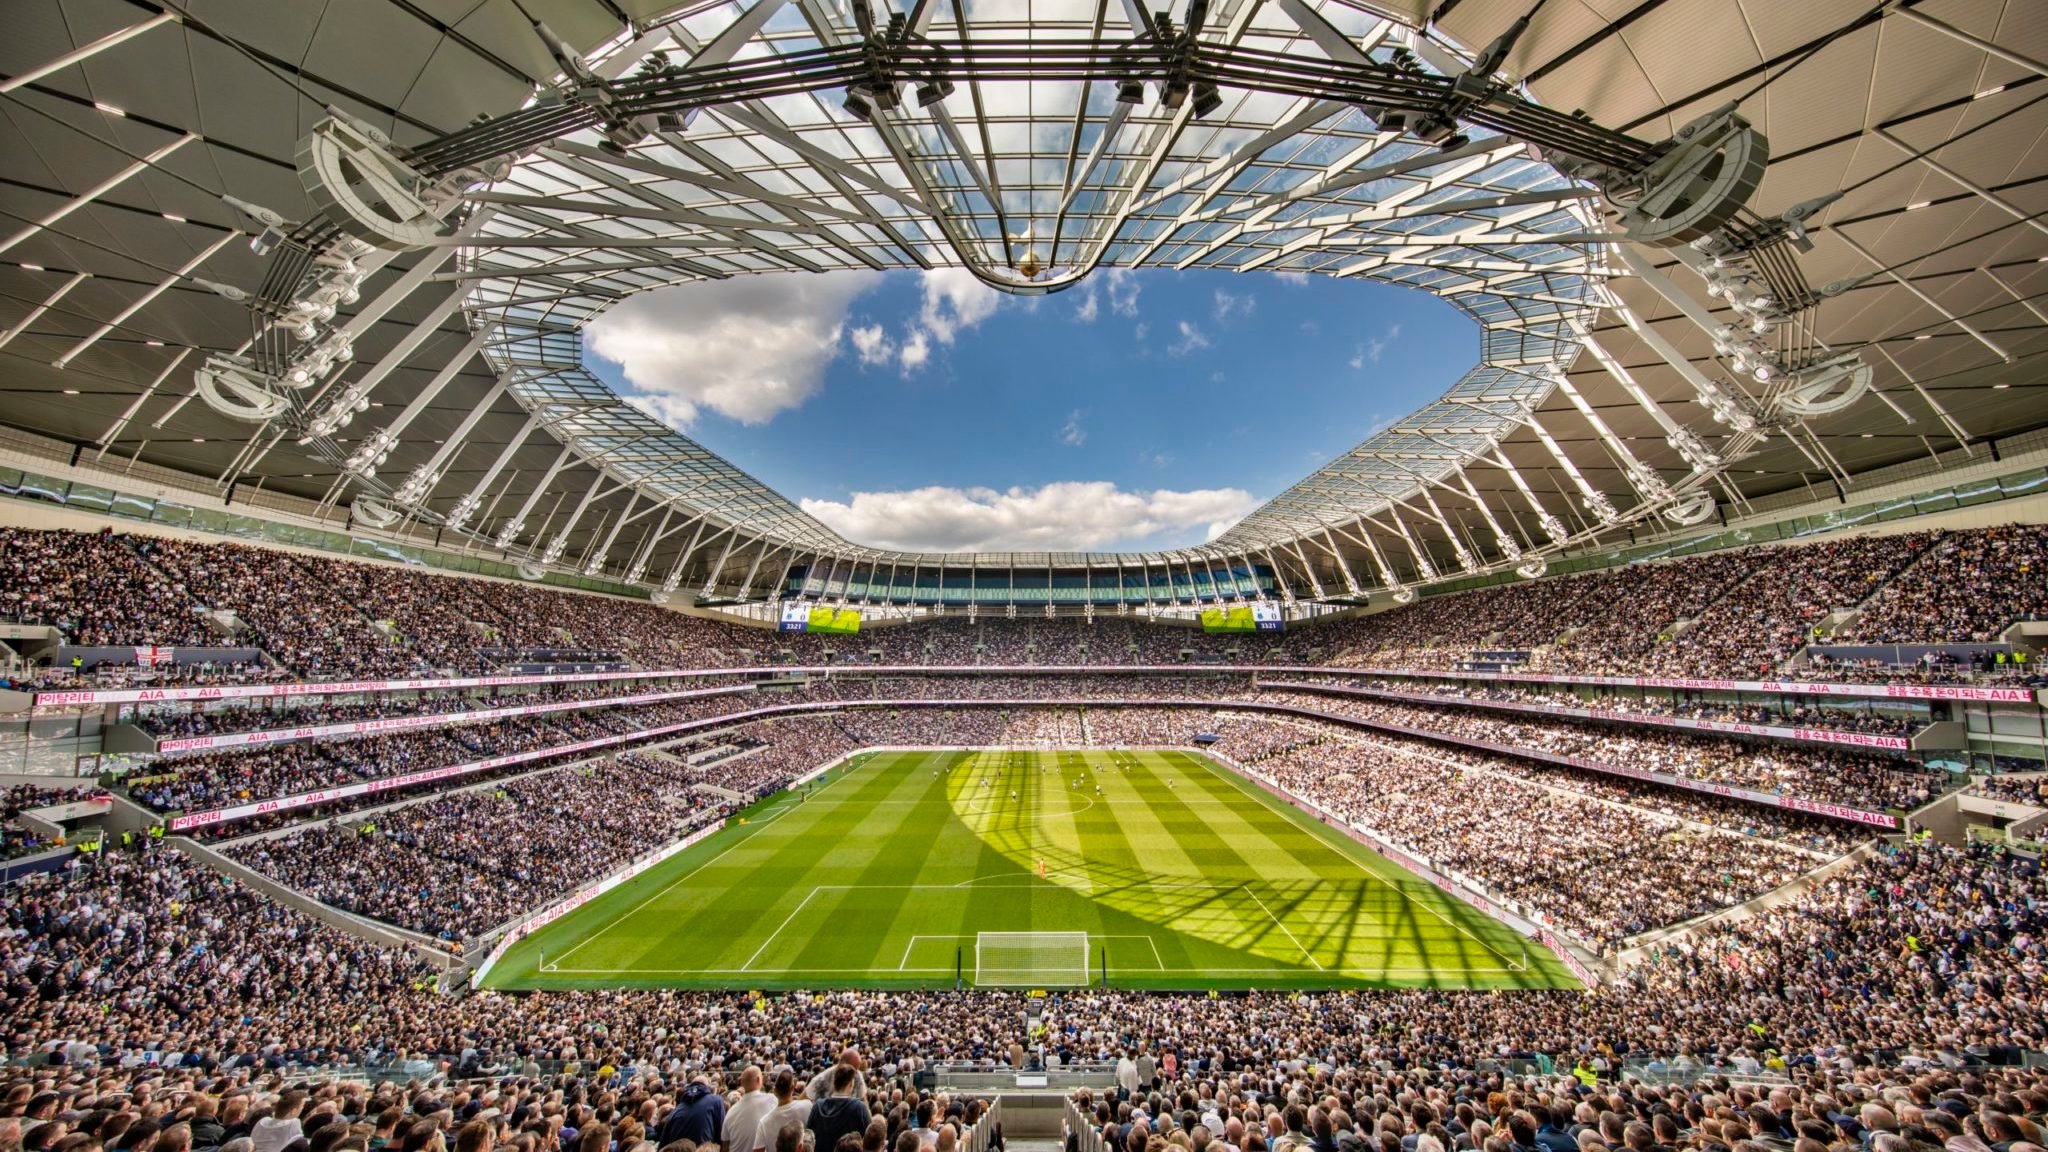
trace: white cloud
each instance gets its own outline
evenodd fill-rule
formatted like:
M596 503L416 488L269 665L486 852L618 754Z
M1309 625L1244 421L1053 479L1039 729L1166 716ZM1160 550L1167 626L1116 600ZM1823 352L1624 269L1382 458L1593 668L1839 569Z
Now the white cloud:
M827 365L840 353L846 315L854 299L880 282L879 274L837 273L823 276L749 276L664 289L634 296L609 309L585 330L589 352L620 367L638 407L673 427L688 427L705 408L751 425L765 423L781 412L799 407L820 388Z
M1354 355L1346 362L1354 370L1362 370L1366 362L1379 363L1386 348L1401 335L1401 326L1397 323L1389 326L1381 337L1368 338L1365 344L1355 346Z
M1175 546L1215 538L1257 506L1258 501L1242 489L1124 491L1109 481L1051 483L1041 487L1004 489L933 487L893 492L855 492L847 502L805 499L801 507L853 541L870 546L911 550L972 551L1101 549L1114 547Z
M1134 329L1134 340L1142 343L1146 338L1149 332L1149 324L1145 322L1139 322Z
M621 398L625 403L654 419L673 428L681 429L690 424L696 417L695 406L686 401L662 394L624 394Z
M886 365L894 358L896 350L892 342L887 338L884 328L879 324L852 328L850 338L864 366Z
M1212 343L1201 330L1187 320L1180 320L1177 324L1179 337L1168 349L1169 354L1176 357L1186 356L1191 352L1208 349Z
M1374 364L1379 362L1386 347L1399 337L1402 328L1398 323L1389 326L1383 337L1369 339L1367 347L1367 356Z
M923 367L930 359L930 340L924 329L912 328L906 335L898 354L904 373L907 375Z
M975 327L995 313L1004 297L963 269L936 269L921 273L921 301L918 315L906 321L902 338L892 350L884 340L877 345L878 359L870 359L866 348L862 348L862 364L886 363L892 353L907 378L930 363L934 343L951 346L962 331ZM872 329L859 329L854 333L857 347ZM879 326L874 326L871 342L879 339Z
M1113 313L1128 318L1136 318L1139 313L1138 300L1142 285L1131 269L1119 267L1108 270L1104 275L1104 283Z
M946 268L922 272L922 305L918 323L942 344L952 344L959 331L976 326L995 312L1003 296L965 269Z
M1302 271L1279 271L1272 274L1288 286L1298 287L1305 286L1309 279L1309 273Z
M1074 311L1074 319L1080 323L1092 323L1098 318L1100 310L1099 294L1093 284L1084 285L1080 303Z
M1078 447L1084 444L1087 438L1087 432L1081 423L1083 412L1077 409L1073 411L1060 430L1059 441L1068 446Z
M1234 316L1250 317L1256 309L1256 297L1248 293L1241 295L1230 293L1217 288L1214 293L1214 317L1219 322L1226 322Z

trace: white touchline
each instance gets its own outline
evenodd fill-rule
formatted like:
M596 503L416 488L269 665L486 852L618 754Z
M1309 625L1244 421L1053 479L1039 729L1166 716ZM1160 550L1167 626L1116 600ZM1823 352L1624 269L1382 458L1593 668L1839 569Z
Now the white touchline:
M752 831L746 837L710 859L678 877L623 914L608 921L557 956L557 963L608 932L692 877L750 842L760 829L800 807L798 800L790 799L764 818L754 822ZM848 768L864 767L877 758L871 757ZM838 780L844 780L850 773L842 772ZM828 781L823 787L827 787L839 781Z
M563 968L562 961L712 865L752 841L750 835L677 878L623 914L613 918L559 954L545 969L558 974L612 975L650 974L673 975L863 975L871 969L756 969L752 967L770 945L820 891L874 888L903 889L942 889L978 886L978 881L1001 878L996 876L974 878L954 884L910 884L816 885L741 967L730 969ZM1442 971L1438 968L1327 968L1311 953L1246 882L1154 878L1145 882L1153 890L1178 888L1245 889L1269 919L1318 970L1341 976L1380 976L1427 975ZM1337 853L1375 882L1393 889L1405 903L1422 908L1503 962L1506 968L1460 968L1470 975L1527 971L1526 959L1519 963L1434 907L1410 895L1399 882L1392 882L1346 852ZM1212 775L1225 780L1256 803L1278 813L1285 799L1247 782L1206 756L1180 753L1182 760L1195 762ZM1275 968L1166 968L1153 938L1145 935L1160 973L1205 972L1220 975L1276 975L1295 970ZM1044 880L1027 874L1025 887L1061 876L1080 876L1088 882L1084 892L1094 892L1093 871L1085 866L1054 871ZM839 777L820 786L820 791L886 758L877 754L847 765ZM791 798L752 825L755 831L803 806ZM897 971L909 974L946 971L942 969L914 969L906 966L920 934L912 936ZM1234 807L1221 798L1185 797L1180 802L1196 801ZM1056 814L1074 815L1096 805L1092 796L1085 806ZM1040 817L1055 813L1034 803L1029 805ZM928 801L880 801L874 804L922 804ZM1131 939L1137 936L1094 936L1090 939ZM1288 811L1300 811L1290 803Z
M1324 965L1306 949L1294 935L1278 918L1247 882L1240 887L1252 897L1273 923L1294 945L1319 970L1325 970Z
M1428 912L1476 943L1483 949L1502 961L1513 971L1526 971L1526 963L1520 963L1494 947L1462 925L1445 916L1441 911L1414 898L1398 883L1391 882L1376 873L1363 862L1351 857L1347 852L1338 854L1377 881L1392 889L1407 903ZM1273 794L1255 789L1232 773L1211 761L1209 772L1228 781L1236 787L1271 807L1267 799Z
M604 976L663 975L692 976L794 976L799 977L840 976L859 979L876 977L876 969L763 968L753 969L698 969L652 968L602 969L556 969L559 974ZM1225 968L1206 967L1160 967L1161 974L1188 973L1207 976L1282 976L1299 974L1299 968ZM1432 967L1326 968L1328 975L1368 978L1440 975L1444 970ZM1505 974L1515 970L1508 968L1472 968L1459 971L1474 974ZM952 968L912 968L900 970L909 974L953 972Z
M739 971L745 972L770 945L784 928L796 917L820 889L815 886L767 939L766 938L753 955L740 967Z

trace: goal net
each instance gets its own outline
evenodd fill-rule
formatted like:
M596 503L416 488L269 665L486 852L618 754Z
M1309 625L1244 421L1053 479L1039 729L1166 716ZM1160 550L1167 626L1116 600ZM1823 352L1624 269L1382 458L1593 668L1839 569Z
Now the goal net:
M1062 987L1085 986L1088 982L1089 938L1086 932L980 932L976 938L974 984L987 987Z

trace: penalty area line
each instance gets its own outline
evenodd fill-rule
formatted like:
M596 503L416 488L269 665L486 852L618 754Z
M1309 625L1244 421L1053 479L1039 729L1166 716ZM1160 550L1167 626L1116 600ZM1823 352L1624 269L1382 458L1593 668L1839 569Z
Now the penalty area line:
M746 835L717 855L684 873L624 913L605 923L572 945L557 957L557 964L636 915L650 905L707 868L749 843L760 830L803 806L792 791L783 793L786 799L770 813L747 826L749 830ZM870 757L856 764L846 764L836 780L829 780L816 791L821 792L846 778L852 771L866 766L876 758Z

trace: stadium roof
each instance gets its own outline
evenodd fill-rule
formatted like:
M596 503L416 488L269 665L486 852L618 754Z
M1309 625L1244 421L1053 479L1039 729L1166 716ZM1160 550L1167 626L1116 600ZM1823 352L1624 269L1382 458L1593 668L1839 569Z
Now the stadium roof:
M7 424L82 445L82 459L354 509L357 523L666 587L760 597L793 568L1269 568L1289 596L1336 598L1529 560L1628 532L1640 537L1784 489L1855 484L1858 473L2048 423L2045 328L2048 27L2023 0L1828 0L1745 7L1722 0L1439 0L1434 5L1313 0L1177 0L1163 25L1130 0L922 0L901 9L815 0L351 0L14 0L4 43L0 332ZM1437 293L1481 324L1476 366L1442 397L1305 478L1210 545L1167 554L910 556L851 543L715 454L624 403L581 367L580 326L634 291L737 275L965 265L1006 291L1050 292L1109 266L1369 277ZM1632 241L1602 193L1635 187L1675 133L1730 101L1767 141L1734 138L1719 162L1761 178L1740 217L1707 222L1761 241L1743 259L1778 296L1770 381L1718 326L1746 319L1709 294L1698 249ZM391 139L392 154L455 191L442 235L399 249L356 243L301 157L332 110ZM352 337L354 358L255 422L223 414L194 384L210 357L236 353L273 379L337 331ZM272 321L339 261L367 275L299 341ZM1372 94L1403 90L1449 101L1461 74L1487 90L1434 130ZM851 84L880 107L859 118L841 105ZM1859 349L1865 377L1828 360Z

